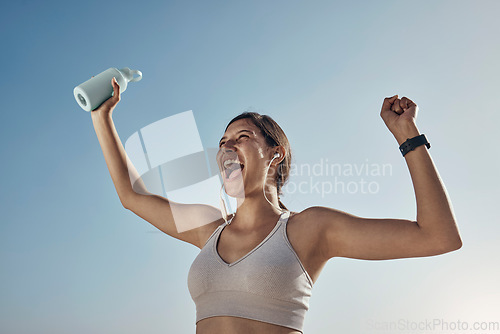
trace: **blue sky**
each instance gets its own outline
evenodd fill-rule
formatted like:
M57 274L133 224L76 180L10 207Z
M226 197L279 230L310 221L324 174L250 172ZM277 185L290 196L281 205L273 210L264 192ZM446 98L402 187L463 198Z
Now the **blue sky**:
M432 144L430 152L451 198L464 244L459 251L435 257L384 261L331 259L315 284L304 333L369 333L387 323L405 320L410 324L439 319L445 322L499 322L500 295L498 262L500 233L497 211L500 162L497 146L500 115L496 97L500 88L499 1L286 1L194 1L46 2L24 1L2 3L0 29L2 72L1 88L3 119L0 150L2 158L0 245L0 332L5 333L164 333L194 333L195 309L187 288L187 272L198 251L196 247L171 238L122 207L111 180L88 113L80 109L71 94L75 86L109 67L129 67L143 71L143 81L130 84L112 117L122 142L144 127L172 115L192 109L204 148L216 146L229 119L248 109L271 115L282 127L291 141L295 165L324 163L357 166L391 165L391 173L379 176L365 175L363 180L376 186L377 193L335 192L323 196L313 190L285 194L282 201L294 212L315 205L331 207L366 217L416 218L415 198L408 170L395 141L378 114L384 97L396 94L412 98L420 107L417 125ZM294 175L289 182L333 182L330 176ZM360 183L362 175L340 176L337 182Z

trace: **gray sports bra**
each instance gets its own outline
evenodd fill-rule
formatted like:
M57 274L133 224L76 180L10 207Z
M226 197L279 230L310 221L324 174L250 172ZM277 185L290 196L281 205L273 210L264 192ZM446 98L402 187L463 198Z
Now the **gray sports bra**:
M290 212L286 211L280 217L275 227L265 239L251 251L235 262L227 264L217 253L217 245L221 231L228 223L220 224L209 238L192 264L188 276L188 287L192 298L196 305L196 322L209 317L220 316L232 316L245 318L288 327L302 332L305 314L308 309L313 283L292 247L286 234L286 227Z

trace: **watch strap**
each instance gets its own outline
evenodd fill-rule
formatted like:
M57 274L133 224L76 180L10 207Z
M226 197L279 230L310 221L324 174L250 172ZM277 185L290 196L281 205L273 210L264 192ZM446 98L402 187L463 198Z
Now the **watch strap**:
M428 149L431 147L424 134L411 138L408 138L405 142L401 144L399 148L403 156L404 156L409 152L413 150L417 147L425 144Z

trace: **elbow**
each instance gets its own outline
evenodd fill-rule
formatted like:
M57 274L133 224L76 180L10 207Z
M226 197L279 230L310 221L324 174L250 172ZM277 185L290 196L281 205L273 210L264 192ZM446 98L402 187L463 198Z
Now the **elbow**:
M459 233L456 232L452 233L441 233L437 235L426 235L425 247L428 254L438 255L455 251L461 248L463 244Z
M460 236L459 235L455 244L454 245L454 249L453 247L452 251L457 250L461 248L463 244L462 240Z
M448 247L448 251L446 252L450 252L455 251L461 248L463 244L462 243L461 238L460 240L452 244Z
M452 252L457 250L461 248L463 244L461 239L459 235L458 234L456 238L452 240L442 241L438 243L438 249L440 254L442 254Z
M124 198L125 197L120 197L120 201L123 207L124 208L128 210L130 210L129 207L129 200Z
M119 198L122 205L125 209L130 210L130 205L135 201L136 195L139 193L135 192L127 192L129 193L125 193L119 194Z
M449 235L447 244L449 248L448 252L455 251L461 248L463 244L460 234L457 228L455 223L455 229L452 234L451 232Z
M444 224L439 228L430 230L426 230L427 244L430 250L435 254L442 254L452 252L457 250L461 248L463 244L459 231L454 220L452 220L451 223Z

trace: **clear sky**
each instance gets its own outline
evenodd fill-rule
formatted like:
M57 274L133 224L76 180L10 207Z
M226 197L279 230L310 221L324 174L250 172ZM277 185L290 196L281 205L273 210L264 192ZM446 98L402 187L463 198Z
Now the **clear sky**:
M416 204L408 169L395 141L379 116L383 98L397 94L413 99L421 107L416 124L432 145L430 152L451 197L464 245L459 251L434 257L379 261L331 259L314 287L304 331L310 334L391 332L384 327L396 322L407 328L431 321L435 326L468 322L469 330L475 322L499 322L500 296L499 280L500 232L498 213L500 159L498 145L500 69L499 1L59 1L25 1L2 2L0 29L2 76L0 83L2 113L0 207L0 333L195 333L195 307L187 288L187 272L199 249L169 237L121 206L106 165L89 114L78 107L72 92L75 86L109 67L129 67L143 71L143 81L130 85L114 113L114 122L122 142L144 127L172 115L192 109L204 148L215 147L229 119L248 109L271 115L282 127L291 141L295 165L390 166L384 175L293 175L290 184L371 183L373 192L336 190L324 195L312 188L286 193L282 201L294 212L315 205L331 207L364 217L416 218ZM435 327L420 332L438 332L443 327Z

